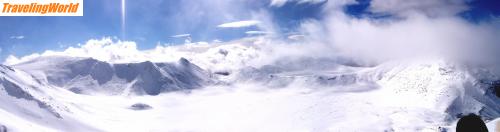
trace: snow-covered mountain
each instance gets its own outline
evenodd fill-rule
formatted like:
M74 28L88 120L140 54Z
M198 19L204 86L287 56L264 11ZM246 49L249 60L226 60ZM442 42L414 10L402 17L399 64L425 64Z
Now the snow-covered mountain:
M172 63L153 63L148 61L139 63L132 63L112 64L94 59L90 58L53 57L52 57L46 57L37 59L12 66L31 73L33 77L52 85L66 89L76 93L95 94L95 93L114 94L136 94L140 95L144 94L153 95L157 95L162 92L186 89L192 89L201 87L206 84L213 83L210 78L210 74L182 57L178 62Z
M485 68L471 66L442 59L395 60L372 66L361 66L339 58L317 57L276 57L264 64L255 64L251 61L266 61L269 56L262 51L264 46L249 40L243 40L231 43L206 46L179 46L175 48L180 54L189 56L177 57L178 61L168 62L129 62L100 60L86 57L54 56L41 56L9 66L1 65L0 72L0 125L8 131L197 131L430 131L453 130L455 123L459 117L469 113L479 114L493 126L500 116L500 99L497 95L499 88L498 77ZM201 66L190 62L198 62Z

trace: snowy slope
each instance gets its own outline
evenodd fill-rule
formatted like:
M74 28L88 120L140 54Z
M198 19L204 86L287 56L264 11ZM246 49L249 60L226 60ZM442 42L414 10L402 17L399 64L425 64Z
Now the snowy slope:
M18 69L3 65L0 65L0 103L1 101L0 111L2 119L0 123L7 127L8 132L12 130L17 131L53 131L59 129L79 129L83 131L88 130L95 131L96 129L89 127L72 117L64 116L62 115L72 112L65 105L60 103L54 96L55 93L61 92L61 90L47 85L36 79L31 75Z
M445 129L460 117L469 113L475 113L481 115L484 119L489 120L500 117L500 98L495 95L494 82L499 78L491 74L485 69L469 67L465 65L461 65L437 59L439 60L420 60L392 62L387 63L374 67L352 67L340 65L331 65L329 70L319 71L312 71L305 66L299 70L288 70L290 66L284 68L277 66L267 66L259 69L253 68L245 68L242 73L243 78L250 78L271 87L292 87L311 88L315 90L323 90L328 89L329 92L338 93L357 93L352 97L358 97L364 99L347 99L353 102L367 102L375 112L378 106L380 110L391 111L387 116L391 118L393 128L388 128L385 130L420 130L427 129L437 131L439 126ZM410 123L403 123L409 120L415 121ZM343 128L343 130L353 130L349 128ZM306 64L311 64L311 61L307 61ZM296 65L301 65L301 62L297 62Z

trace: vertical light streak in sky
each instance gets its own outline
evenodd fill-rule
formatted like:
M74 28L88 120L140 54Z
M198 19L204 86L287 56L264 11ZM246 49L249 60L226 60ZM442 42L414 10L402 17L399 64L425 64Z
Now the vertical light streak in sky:
M125 40L125 26L126 12L125 7L126 9L126 5L125 1L127 0L121 0L121 31L122 29L121 34L122 41L123 40Z

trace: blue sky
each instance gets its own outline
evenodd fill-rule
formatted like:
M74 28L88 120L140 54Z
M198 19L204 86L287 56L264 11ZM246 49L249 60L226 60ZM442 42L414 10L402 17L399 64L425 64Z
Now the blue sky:
M191 34L193 41L212 41L216 39L224 41L241 38L247 36L244 31L259 30L255 27L237 28L217 28L217 25L229 22L253 19L253 12L267 12L278 27L278 32L292 32L302 21L310 19L322 19L322 7L330 1L311 3L288 2L281 6L270 6L271 1L267 0L165 0L126 0L126 20L124 36L121 27L121 0L84 0L84 17L0 17L0 61L10 54L21 56L37 52L42 52L46 50L62 50L70 46L75 46L79 43L83 43L90 39L108 36L115 36L121 39L135 41L140 49L147 49L155 47L158 42L163 43L183 44L183 39L169 37L178 34ZM473 23L498 17L500 13L500 5L498 0L468 0L467 5L471 8L458 14L461 17ZM370 17L383 19L391 15L373 13L367 10L370 5L371 0L357 0L358 4L351 4L344 7L344 11L351 16L360 18Z

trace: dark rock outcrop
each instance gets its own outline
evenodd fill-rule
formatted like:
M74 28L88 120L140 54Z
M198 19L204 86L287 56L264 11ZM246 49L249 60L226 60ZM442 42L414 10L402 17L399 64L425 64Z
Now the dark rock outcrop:
M0 124L0 132L7 132L7 127L3 125Z
M153 108L149 105L142 103L137 103L132 105L131 104L130 109L135 110L146 110L151 109Z

